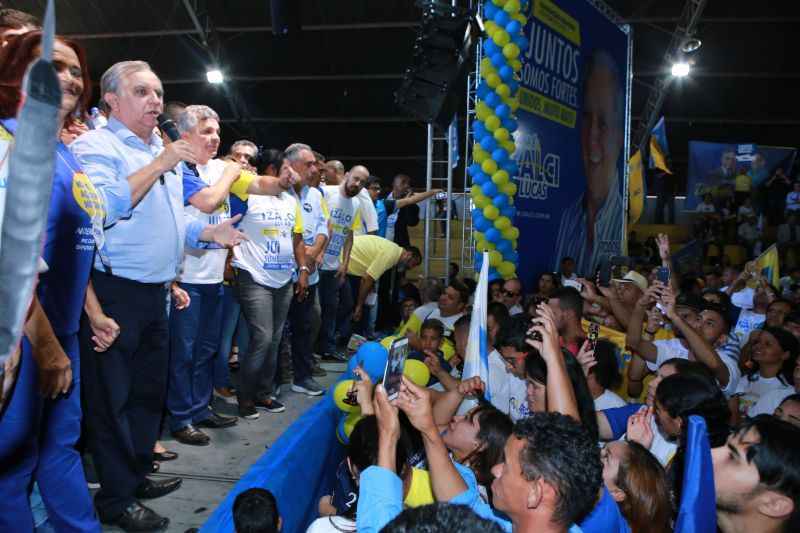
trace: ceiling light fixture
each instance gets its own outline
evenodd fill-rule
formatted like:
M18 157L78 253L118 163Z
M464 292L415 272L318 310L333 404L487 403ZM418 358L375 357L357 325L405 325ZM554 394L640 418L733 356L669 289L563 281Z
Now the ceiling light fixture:
M672 64L671 72L672 76L679 78L685 77L689 75L690 71L690 64L684 61L680 61Z
M702 40L693 37L686 40L681 47L681 51L688 54L694 52L699 49L702 45Z
M224 82L224 74L219 70L217 69L207 70L206 76L207 74L207 81L212 84L220 84Z

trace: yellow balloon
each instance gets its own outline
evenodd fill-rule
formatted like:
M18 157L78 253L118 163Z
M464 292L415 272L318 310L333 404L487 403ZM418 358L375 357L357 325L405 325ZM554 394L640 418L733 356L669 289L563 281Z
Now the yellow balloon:
M519 99L517 98L513 98L509 100L509 108L510 106L512 112L516 112L519 108L520 104L519 103Z
M492 159L486 159L481 165L482 170L487 174L492 176L497 170L497 163Z
M361 412L353 412L348 414L345 420L344 427L344 431L347 438L349 438L355 426L362 417Z
M515 241L518 239L520 233L518 228L512 226L512 228L510 228L511 239Z
M509 182L509 175L507 171L504 170L500 170L492 175L492 180L497 186L501 187Z
M499 217L499 209L491 203L484 207L483 210L484 217L488 219L493 221Z
M524 27L527 22L527 19L525 15L521 13L516 13L518 14L513 14L511 18L514 20L518 21Z
M508 0L503 7L506 12L513 15L519 12L521 7L519 0Z
M501 234L503 238L510 241L513 240L513 234L512 232L513 226L511 226L501 231Z
M498 74L492 72L490 73L484 73L484 76L488 85L493 89L497 87L502 84L502 81Z
M496 267L499 273L504 276L513 274L515 270L515 265L508 261L502 261L498 268Z
M486 160L489 158L489 154L477 145L473 149L473 158L478 164L482 164Z
M502 29L497 30L492 37L494 42L498 47L502 48L511 41L510 36L506 30Z
M487 130L493 132L500 127L501 123L500 118L495 115L490 115L492 116L487 117L485 121L485 126Z
M485 57L481 60L480 65L482 67L490 67L492 66L491 59L487 57Z
M495 250L496 251L491 251L489 254L490 266L497 268L503 262L502 258L502 254L499 252Z
M474 240L477 242L475 243L485 240L485 236L482 232L478 231L474 231L473 234Z
M501 231L511 227L511 222L509 218L505 216L502 216L494 220L494 227Z
M502 147L510 154L508 155L513 155L516 149L514 141L510 140L505 140L501 142Z
M476 106L476 116L480 121L484 121L486 118L492 112L490 111L484 107Z
M348 391L353 387L354 380L350 379L351 380L344 380L339 382L334 389L333 398L336 405L339 409L345 412L350 413L361 410L358 405L351 405L344 402Z
M515 250L517 250L518 246L518 239L517 241L516 239L512 241L512 248Z
M478 208L482 209L490 205L491 205L491 200L486 196L481 193L480 192L480 196L473 196L473 202Z
M510 42L504 46L502 52L505 57L510 60L518 57L520 53L520 49L518 45L512 42Z
M506 185L505 185L502 192L506 194L511 197L515 196L517 192L517 186L514 182L510 182Z
M506 4L508 0L492 0L494 4L500 7L502 7Z
M495 250L496 248L495 244L484 240L482 246L477 248L479 252L480 251L488 251L490 252Z
M423 362L413 359L407 359L404 366L403 373L408 378L417 385L421 387L426 387L430 378L430 372L427 366Z
M494 131L493 135L496 140L500 142L507 141L510 137L510 132L505 128L501 127Z
M522 67L522 62L518 59L511 59L509 63L513 70L513 71L517 73L521 71Z
M509 86L503 83L501 83L495 87L494 88L498 95L502 97L509 97L511 93Z

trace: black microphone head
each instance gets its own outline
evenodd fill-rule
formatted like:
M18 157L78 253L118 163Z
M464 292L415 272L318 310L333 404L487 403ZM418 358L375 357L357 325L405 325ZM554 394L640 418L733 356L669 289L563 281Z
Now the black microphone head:
M171 141L177 141L180 137L180 133L175 122L165 114L163 113L157 117L158 126L162 131L162 132L168 136Z

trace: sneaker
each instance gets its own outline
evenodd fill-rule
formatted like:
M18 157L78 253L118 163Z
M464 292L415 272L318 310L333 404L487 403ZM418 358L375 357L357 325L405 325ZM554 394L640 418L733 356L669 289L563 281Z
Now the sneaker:
M256 400L254 405L258 408L263 409L271 413L279 413L286 410L286 406L273 397L268 399Z
M312 378L308 378L299 383L294 383L290 389L294 392L305 394L309 396L319 396L324 393L324 389Z
M312 376L315 377L323 377L327 375L326 371L320 367L319 363L315 361L312 366Z
M232 404L236 404L236 395L234 389L227 387L221 388L214 388L213 395L226 403Z
M321 356L325 360L340 362L347 362L348 360L347 356L343 352L335 351L331 353L326 353Z
M260 415L253 403L248 404L239 404L238 411L239 417L252 420L258 419Z

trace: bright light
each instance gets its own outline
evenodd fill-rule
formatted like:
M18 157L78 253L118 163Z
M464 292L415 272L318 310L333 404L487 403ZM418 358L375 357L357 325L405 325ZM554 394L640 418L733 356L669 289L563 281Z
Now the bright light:
M689 63L683 62L677 62L672 65L671 72L673 76L678 77L683 77L688 76L690 71L690 67Z
M219 70L216 69L207 71L207 79L209 83L214 84L220 84L224 82L224 74Z

